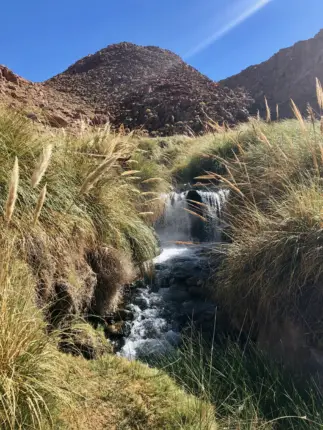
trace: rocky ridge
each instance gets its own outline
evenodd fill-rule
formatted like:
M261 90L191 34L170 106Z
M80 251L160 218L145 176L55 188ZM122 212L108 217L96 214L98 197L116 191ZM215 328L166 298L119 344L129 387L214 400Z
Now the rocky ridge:
M250 103L249 97L243 92L223 88L187 64L177 55L167 50L151 46L139 46L129 43L120 43L101 50L78 61L64 72L45 82L46 87L55 89L65 94L74 94L80 98L87 104L95 108L99 118L105 123L108 118L111 123L117 126L122 124L130 130L142 128L153 134L166 135L189 132L199 133L205 131L210 120L231 125L247 119L248 115L247 107Z
M39 83L34 83L23 78L13 72L5 66L0 65L0 102L4 105L24 112L26 116L35 121L49 125L53 127L61 127L72 126L78 122L83 118L95 122L95 112L93 108L88 106L80 99L77 96L59 92L54 89Z
M222 84L232 89L243 88L250 93L251 96L255 101L251 108L251 113L256 113L258 109L263 115L265 111L264 97L266 97L273 113L276 109L276 103L279 107L280 117L288 118L293 116L290 106L290 99L292 98L304 114L306 111L308 102L318 113L319 111L316 99L315 86L315 80L316 76L323 83L323 29L313 38L305 41L301 41L290 47L281 50L268 60L258 65L251 66L239 73L220 82Z

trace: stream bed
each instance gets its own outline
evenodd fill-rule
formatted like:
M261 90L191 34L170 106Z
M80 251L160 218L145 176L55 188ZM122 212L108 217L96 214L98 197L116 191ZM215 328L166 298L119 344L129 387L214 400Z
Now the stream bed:
M196 328L201 328L206 331L212 331L216 315L216 305L205 299L204 284L211 275L211 269L209 263L210 253L219 242L221 235L221 212L227 196L227 191L211 192L194 191L192 192L172 193L166 197L164 215L155 227L159 236L162 250L160 255L154 259L154 277L149 284L133 289L125 308L132 316L131 320L125 322L124 331L125 335L120 346L118 354L130 359L143 358L153 354L164 354L181 344L181 330L193 322Z

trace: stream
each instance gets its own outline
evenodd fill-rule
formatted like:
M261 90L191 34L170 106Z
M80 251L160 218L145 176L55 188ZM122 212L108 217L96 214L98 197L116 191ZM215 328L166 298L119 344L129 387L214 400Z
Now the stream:
M209 264L209 252L221 239L222 224L221 215L228 194L228 190L210 191L199 191L193 190L179 193L171 193L165 197L165 208L163 216L156 225L156 230L160 240L161 254L153 260L155 274L151 283L135 289L126 308L132 315L131 321L125 322L125 336L118 354L131 359L147 357L151 354L164 354L181 344L181 330L192 321L197 328L202 327L207 330L212 330L216 313L215 303L206 302L202 288L211 271Z

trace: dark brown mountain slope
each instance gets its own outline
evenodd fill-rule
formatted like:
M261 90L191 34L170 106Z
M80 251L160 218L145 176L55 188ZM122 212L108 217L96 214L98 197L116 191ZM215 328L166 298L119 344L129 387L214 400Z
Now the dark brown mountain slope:
M319 78L323 84L323 29L313 38L305 41L301 41L289 48L282 49L267 61L248 68L238 74L221 81L221 84L233 89L241 87L247 90L255 101L251 109L252 114L257 112L258 108L262 114L265 110L264 99L265 95L271 108L274 111L278 102L280 109L280 115L283 117L291 117L290 100L292 98L304 114L306 111L307 103L311 103L312 107L318 110L316 99L315 84L315 77Z
M241 91L236 92L223 88L182 61L180 57L169 51L152 46L144 47L128 43L120 43L101 50L78 61L64 72L54 77L45 83L47 86L68 94L75 94L85 102L95 108L98 115L104 121L109 117L110 121L117 126L123 124L130 129L142 127L152 133L164 135L186 132L190 130L198 133L204 131L206 122L209 117L216 121L221 122L225 121L229 124L234 124L238 121L245 120L248 115L246 108L250 103L249 98Z

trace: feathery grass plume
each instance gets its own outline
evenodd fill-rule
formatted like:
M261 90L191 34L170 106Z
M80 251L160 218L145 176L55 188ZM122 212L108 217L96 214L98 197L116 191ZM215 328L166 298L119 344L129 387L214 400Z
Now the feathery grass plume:
M126 181L130 181L141 180L142 178L138 176L129 176L124 178L128 180Z
M140 173L140 170L128 170L130 171L126 171L121 174L121 176L128 176L138 173Z
M52 152L52 145L48 145L45 149L44 147L43 153L38 161L32 176L31 180L31 184L34 189L40 182L48 167L50 160Z
M258 122L259 121L261 120L260 114L260 112L258 109L257 111L257 117L256 117Z
M144 196L151 196L158 195L161 193L155 192L150 191L148 192L142 192L141 195Z
M192 215L193 215L199 218L205 222L207 222L207 219L201 215L192 210L185 208L183 208L184 210Z
M312 124L313 125L313 129L315 129L315 114L313 109L309 103L307 106L307 109L308 117Z
M203 180L208 179L215 179L215 173L210 173L210 174L198 176L196 177L193 178L195 179Z
M322 112L323 108L323 92L321 83L317 77L316 80L316 92L318 104Z
M83 183L81 187L80 192L82 194L86 194L95 184L101 177L101 176L111 168L118 157L119 156L114 156L103 161L94 171L89 174Z
M234 184L222 175L218 174L214 172L207 172L207 175L200 176L193 178L196 179L218 179L226 183L226 184L240 195L243 197L245 197L241 190Z
M139 215L144 216L150 216L154 215L154 212L139 212Z
M163 178L160 178L156 177L154 178L150 178L143 181L142 182L143 184L157 182L163 181Z
M323 116L321 116L320 123L320 131L323 136Z
M278 122L280 118L279 115L279 106L280 105L276 104L276 119Z
M206 208L209 207L205 204L201 202L196 201L191 199L188 199L186 200L194 205L195 205L201 206Z
M271 122L271 111L269 107L268 102L266 97L264 97L266 110L266 122L269 123Z
M291 107L294 114L300 125L303 132L306 132L306 128L304 120L301 113L298 108L294 101L291 98Z
M263 142L267 144L271 149L272 147L272 146L269 141L266 135L261 131L260 131L259 135L259 139Z
M40 193L37 203L34 215L33 225L35 226L39 217L40 214L46 197L47 191L47 185L46 183Z
M9 188L8 197L5 206L5 218L7 223L9 224L13 214L17 197L17 193L19 178L19 170L18 159L16 156L9 184Z

